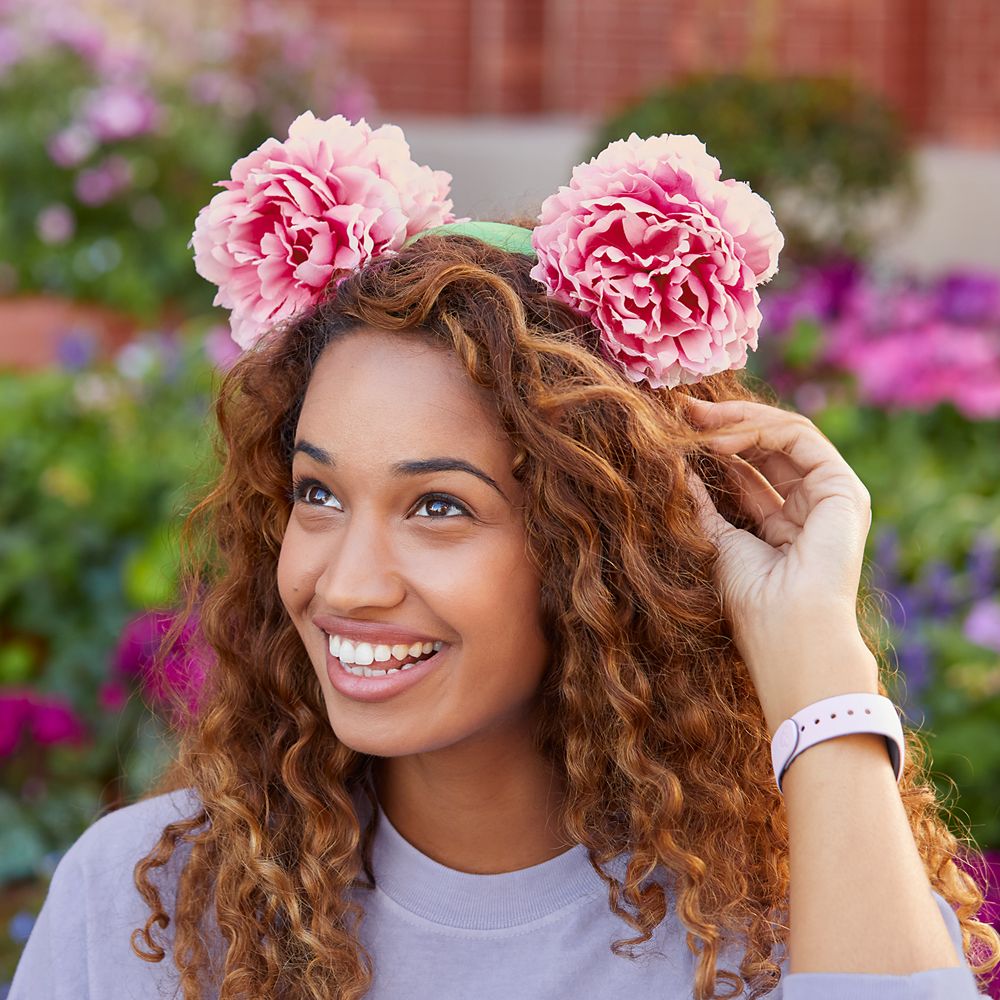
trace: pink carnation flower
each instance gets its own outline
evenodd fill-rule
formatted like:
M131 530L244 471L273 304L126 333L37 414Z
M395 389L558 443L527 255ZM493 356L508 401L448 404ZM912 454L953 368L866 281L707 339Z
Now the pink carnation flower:
M552 296L588 315L601 331L604 355L620 364L628 378L636 382L647 379L654 389L692 383L706 376L745 365L748 349L755 349L761 317L757 287L777 273L777 259L784 242L768 203L741 181L720 179L721 166L695 135L665 135L643 139L633 132L629 139L613 142L595 158L574 168L570 184L545 200L531 241L540 258L530 274L547 286Z
M318 301L336 269L354 270L378 254L397 252L408 237L424 229L454 221L448 196L452 175L414 163L400 127L387 124L373 130L363 118L354 124L340 114L320 121L309 110L294 120L284 143L272 138L233 165L230 180L215 185L223 188L199 214L191 241L197 273L220 287L213 304L229 308L232 337L243 349L250 349L274 325Z

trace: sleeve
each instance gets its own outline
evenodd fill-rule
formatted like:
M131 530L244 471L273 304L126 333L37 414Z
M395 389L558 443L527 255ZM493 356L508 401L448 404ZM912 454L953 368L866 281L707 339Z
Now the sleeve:
M960 926L957 917L946 900L937 891L931 890L947 926L951 939L964 962L962 966L926 970L908 975L892 975L861 973L785 973L782 978L782 1000L990 1000L987 994L978 992L978 986L971 968L963 955Z
M52 877L46 897L17 964L7 1000L33 1000L42 996L54 1000L90 1000L91 994L88 973L88 931L85 905L81 895L83 874L72 846L58 863Z
M133 884L134 864L149 852L166 823L186 813L183 803L166 794L113 811L96 820L69 848L56 866L40 911L17 964L6 1000L147 1000L178 997L179 984L172 960L152 964L136 954L131 947L132 932L149 918L149 910ZM170 865L157 880L168 911L173 907L176 876L185 858L177 851ZM172 929L161 935L170 947Z

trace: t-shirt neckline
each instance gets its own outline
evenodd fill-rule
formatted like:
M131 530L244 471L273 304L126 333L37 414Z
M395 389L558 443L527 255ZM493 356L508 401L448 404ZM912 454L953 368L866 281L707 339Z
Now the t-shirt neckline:
M578 843L557 856L527 868L496 874L477 874L460 871L441 864L422 852L403 837L380 808L372 845L372 868L377 887L399 905L411 913L430 922L457 928L488 930L514 927L540 920L586 896L607 892L606 884L591 865L587 847ZM622 854L607 867L620 879L627 859Z

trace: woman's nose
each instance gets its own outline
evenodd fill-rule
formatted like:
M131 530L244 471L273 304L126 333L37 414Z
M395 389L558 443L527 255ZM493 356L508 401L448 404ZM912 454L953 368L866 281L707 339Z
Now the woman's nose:
M346 615L353 609L370 606L393 607L402 600L405 590L389 534L374 518L355 515L333 536L326 554L325 566L316 586L317 594L330 609Z

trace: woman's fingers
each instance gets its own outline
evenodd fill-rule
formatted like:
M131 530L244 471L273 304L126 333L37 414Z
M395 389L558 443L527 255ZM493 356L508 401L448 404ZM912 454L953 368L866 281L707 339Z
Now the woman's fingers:
M712 404L697 403L689 410L699 426L717 433L709 443L713 450L742 457L757 468L769 471L768 481L787 484L784 496L789 497L794 511L786 510L785 514L802 524L807 510L834 493L867 503L868 499L864 486L834 446L811 421L800 414L753 401L729 400Z

